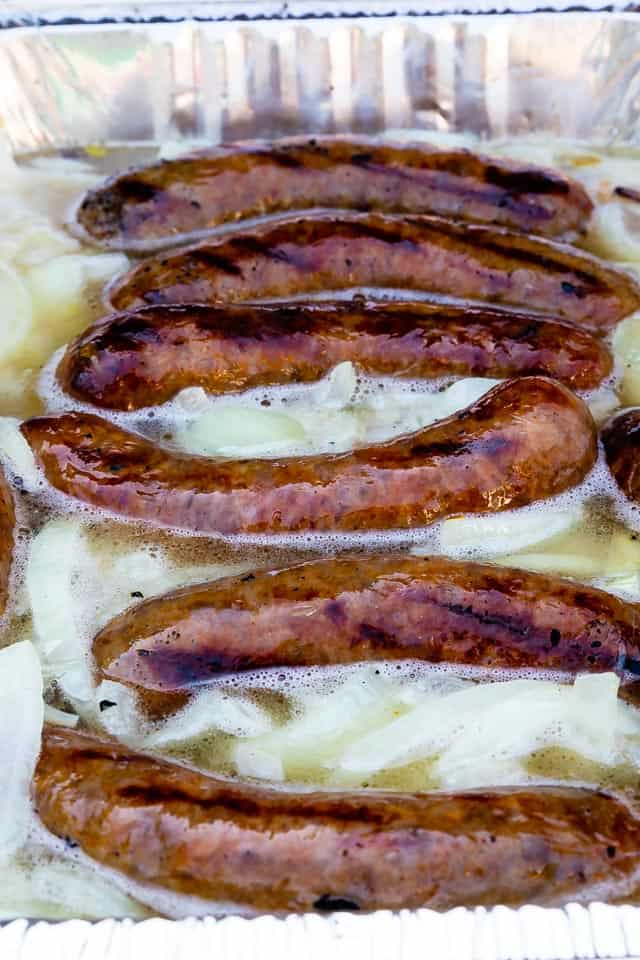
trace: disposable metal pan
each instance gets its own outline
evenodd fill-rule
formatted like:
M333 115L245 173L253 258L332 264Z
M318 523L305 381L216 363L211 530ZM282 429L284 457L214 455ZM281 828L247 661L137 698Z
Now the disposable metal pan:
M435 4L315 0L240 0L189 4L112 2L66 5L42 0L30 7L10 1L0 9L0 123L15 155L118 142L143 148L159 142L186 141L189 145L296 134L419 130L422 134L470 130L486 138L535 132L635 145L640 139L640 16L632 12L532 12L529 2L511 2L512 13L495 13L496 4L486 0L463 14L448 0ZM436 960L502 960L640 956L640 908L595 904L552 910L535 907L456 910L441 915L427 911L349 915L212 919L43 923L13 922L0 929L1 960L49 957L120 960L135 956L161 958L233 957L406 958L428 955Z

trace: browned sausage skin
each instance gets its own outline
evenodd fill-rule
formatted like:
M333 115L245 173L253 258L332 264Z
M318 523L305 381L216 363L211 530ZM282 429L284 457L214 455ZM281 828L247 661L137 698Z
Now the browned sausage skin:
M14 531L16 519L13 499L10 489L3 472L0 467L0 616L4 613L9 597L9 585L14 546Z
M122 249L149 249L202 235L225 223L262 215L319 207L409 213L433 213L465 220L493 223L549 236L572 234L585 228L593 206L584 188L556 171L500 159L482 157L461 149L445 150L425 144L383 144L367 138L297 138L269 143L232 144L120 174L87 194L78 210L77 221L85 235L97 242Z
M121 871L136 881L257 911L366 910L428 907L443 910L459 906L533 903L558 906L569 901L619 901L637 896L640 859L640 823L624 802L598 791L577 788L547 787L481 790L455 794L301 793L264 788L210 777L68 729L45 727L42 751L34 779L34 804L47 829L72 841L97 862Z
M435 557L398 556L385 554L313 560L287 569L262 571L178 590L135 606L114 619L94 638L93 651L99 679L117 680L151 692L186 691L224 673L267 667L303 666L414 658L436 663L449 662L496 668L540 668L574 672L640 669L638 642L640 608L601 591L557 578L512 569Z
M64 390L80 400L108 409L130 410L167 401L184 387L199 386L216 395L260 386L315 381L340 362L352 361L368 374L434 378L445 375L507 377L518 375L547 374L577 389L592 389L610 373L613 359L605 346L588 332L551 319L482 307L360 301L290 305L223 306L181 305L142 308L104 318L82 333L68 348L58 368L58 378Z
M118 311L146 305L221 301L234 302L260 300L358 288L395 288L449 296L461 300L485 301L559 317L597 331L606 331L640 305L640 288L630 276L575 248L491 227L465 226L438 218L347 214L319 215L268 224L146 259L110 286L109 303Z
M578 484L594 464L597 452L595 426L586 405L561 384L541 377L505 381L462 412L408 436L344 454L269 460L220 461L172 452L93 415L76 413L32 419L20 427L51 484L69 495L121 515L203 532L227 534L373 530L423 526L447 515L466 512L491 512L519 506L553 495Z
M640 409L631 409L615 417L602 432L602 439L608 464L614 478L621 489L628 498L633 501L640 501Z

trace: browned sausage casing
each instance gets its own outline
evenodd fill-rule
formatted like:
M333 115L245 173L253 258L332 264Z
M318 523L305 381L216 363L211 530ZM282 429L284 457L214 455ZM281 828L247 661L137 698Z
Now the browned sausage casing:
M184 387L199 386L216 395L263 385L315 381L341 361L352 361L369 374L433 377L445 375L508 377L516 375L547 374L578 390L595 387L612 369L612 357L606 347L592 335L567 323L483 307L373 302L337 303L309 303L297 305L216 306L196 305L150 307L105 317L83 333L69 346L57 370L60 383L72 396L105 408L127 410L164 402Z
M13 499L10 489L3 472L0 467L0 615L4 613L9 597L9 585L14 546L15 511Z
M622 671L624 667L640 668L638 641L640 607L596 589L540 574L438 557L395 556L384 554L314 560L285 569L238 576L182 589L145 601L114 618L94 639L93 652L100 679L116 680L150 691L181 691L204 683L223 673L266 667L303 666L414 658L436 663L451 662L490 667L554 669L564 671Z
M78 224L95 241L122 249L147 249L202 235L222 224L260 215L322 207L407 213L434 213L466 220L493 223L550 236L574 233L585 227L593 206L584 188L556 171L501 159L481 157L460 149L444 150L425 144L383 144L367 138L299 138L269 143L232 144L120 174L87 194L77 213Z
M364 910L430 907L441 911L458 906L533 903L558 906L569 901L633 899L637 894L640 859L640 823L623 801L594 790L551 786L471 791L457 794L301 793L264 788L210 777L67 729L45 727L42 752L34 779L34 804L47 829L76 843L95 860L139 882L259 911Z
M602 438L607 462L614 478L621 489L628 498L633 501L640 501L640 409L633 409L619 415L602 431Z
M560 383L543 378L521 378L498 385L461 413L400 439L338 455L308 456L274 460L219 461L170 451L95 416L79 413L33 419L22 424L22 430L51 485L67 494L120 515L198 531L224 534L405 528L429 524L442 517L463 512L491 512L519 506L553 495L579 483L596 461L596 430L587 406Z
M437 218L406 218L376 215L322 215L267 224L150 258L140 263L112 285L109 292L110 304L118 311L146 305L221 301L232 302L259 300L357 288L387 288L410 289L467 300L488 301L563 318L595 330L607 330L640 305L640 288L628 275L575 248L491 227L463 225Z

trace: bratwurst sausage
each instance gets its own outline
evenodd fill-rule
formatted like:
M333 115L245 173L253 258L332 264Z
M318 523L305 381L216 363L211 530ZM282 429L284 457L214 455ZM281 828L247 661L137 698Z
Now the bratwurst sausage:
M216 395L265 385L316 381L341 361L353 361L367 373L421 378L452 375L506 378L515 375L548 374L579 390L595 387L611 371L612 359L607 347L586 331L558 321L482 307L362 301L269 306L231 306L179 305L143 308L102 318L70 344L58 368L58 378L64 390L80 400L111 409L129 410L170 400L183 387L199 386Z
M602 432L602 439L607 463L616 482L627 498L633 501L640 501L640 409L632 409L616 416L605 428Z
M173 591L166 595L150 599L118 615L94 638L93 651L99 679L115 680L153 692L183 691L207 682L218 674L267 667L308 666L410 658L500 668L539 668L573 672L640 670L638 635L640 608L605 592L557 578L523 571L438 557L375 555L317 559L282 570L259 571Z
M111 285L108 295L111 305L118 311L146 305L221 301L232 302L270 299L357 288L398 288L450 296L460 300L489 301L566 319L596 331L606 331L640 305L640 286L628 275L575 248L497 228L476 225L466 226L437 218L409 218L375 215L318 215L264 225L144 260Z
M459 906L534 903L559 906L569 901L618 901L637 897L640 860L640 823L625 802L595 790L549 786L424 794L290 792L218 779L64 728L46 727L33 787L34 804L46 828L76 844L98 863L123 872L135 881L257 911L366 910L428 907L443 910Z
M124 516L203 532L229 534L405 528L426 525L447 515L466 512L491 512L519 506L559 493L579 483L595 463L597 448L595 427L587 406L564 386L545 378L524 378L502 382L464 411L408 436L344 454L261 460L220 461L173 452L91 414L76 413L31 419L20 427L51 484L66 494Z
M462 149L444 150L425 144L383 144L370 138L297 138L269 143L257 142L224 146L119 174L86 195L77 212L77 223L88 238L119 249L146 250L198 237L225 223L262 215L318 207L409 213L433 213L465 220L493 223L548 236L572 234L584 228L593 208L584 187L555 171L501 159L479 156Z

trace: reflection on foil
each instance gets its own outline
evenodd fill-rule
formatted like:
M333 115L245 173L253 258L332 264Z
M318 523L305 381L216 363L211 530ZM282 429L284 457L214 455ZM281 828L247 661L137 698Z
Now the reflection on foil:
M248 19L221 22L121 23L14 28L0 33L0 127L17 154L111 142L140 143L177 141L206 142L317 132L423 131L430 135L468 130L484 138L546 132L563 137L632 144L640 142L640 16L596 13L481 16L334 17L335 7L293 0L291 10L324 14L326 19L250 20L251 14L284 15L286 3L197 4L192 8L200 17L248 15ZM70 924L26 926L21 920L0 930L0 956L18 959L54 953L68 960L92 956L233 957L262 955L276 944L275 956L388 957L421 955L427 942L437 960L585 957L640 957L640 909L596 904L549 911L538 907L457 910L441 915L430 911L332 919L306 917L190 921L178 924L155 920L135 925L108 920L97 926ZM135 9L116 3L70 8L88 17L151 16L151 3ZM44 9L55 21L65 15L44 1L37 12L6 3L0 17L29 23ZM158 12L175 20L186 7L158 5ZM376 13L389 5L370 0ZM441 0L438 11L453 5Z
M629 143L638 142L637 121L640 104L640 29L636 15L543 14L535 16L413 17L238 22L122 24L13 29L0 36L1 121L15 151L22 152L116 141L141 142L188 139L208 142L311 132L373 132L391 128L442 132L468 129L485 138L544 131L563 136Z

